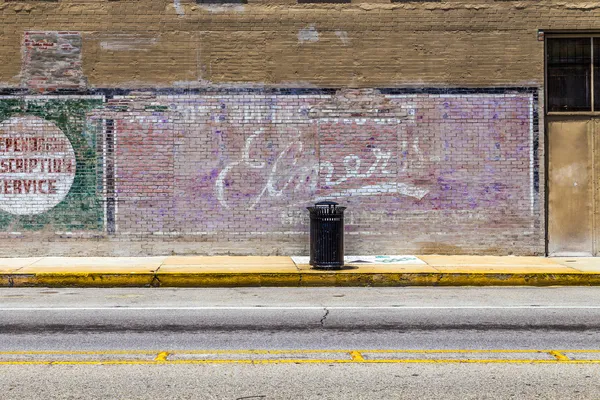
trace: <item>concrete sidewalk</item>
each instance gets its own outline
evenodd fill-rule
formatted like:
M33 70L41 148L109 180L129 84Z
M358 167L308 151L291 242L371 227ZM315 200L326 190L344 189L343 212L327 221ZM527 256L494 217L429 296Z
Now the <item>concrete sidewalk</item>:
M62 287L70 286L85 287L201 287L284 286L296 287L339 286L498 286L520 285L537 286L562 285L600 285L600 258L553 258L533 257L453 256L427 255L423 256L391 256L396 259L384 259L380 264L352 263L337 271L323 271L311 269L309 265L297 263L290 257L272 256L268 257L246 256L170 256L148 257L60 257L8 258L0 259L0 287L25 287L29 286ZM400 262L394 262L397 258L402 258Z

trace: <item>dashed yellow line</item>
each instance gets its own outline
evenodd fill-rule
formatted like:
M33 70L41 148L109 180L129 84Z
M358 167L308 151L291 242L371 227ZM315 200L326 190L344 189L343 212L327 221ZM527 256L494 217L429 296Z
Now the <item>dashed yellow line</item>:
M156 357L154 360L154 361L161 362L166 362L167 360L168 355L169 357L169 352L160 352Z
M352 361L357 362L364 362L365 360L362 355L359 351L352 351L349 353L352 359Z
M570 360L566 361L554 360L498 359L388 359L366 360L359 361L342 359L281 359L261 360L239 359L218 359L210 360L207 359L203 360L169 360L165 361L125 360L81 361L0 361L0 366L7 365L166 365L189 364L387 364L392 363L401 364L422 363L445 364L458 364L462 363L471 364L587 364L600 364L600 360Z
M562 352L556 351L550 351L549 354L555 357L557 360L562 361L569 361L570 359L569 357L565 356Z

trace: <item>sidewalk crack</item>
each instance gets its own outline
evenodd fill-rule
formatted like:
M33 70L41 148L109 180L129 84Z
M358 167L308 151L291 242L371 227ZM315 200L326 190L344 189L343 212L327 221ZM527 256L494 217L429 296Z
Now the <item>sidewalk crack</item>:
M324 309L325 313L322 318L321 317L320 323L323 328L324 324L324 323L326 319L330 312L326 307Z
M161 286L161 282L157 275L155 273L153 277L153 278L150 284L151 287L159 287Z

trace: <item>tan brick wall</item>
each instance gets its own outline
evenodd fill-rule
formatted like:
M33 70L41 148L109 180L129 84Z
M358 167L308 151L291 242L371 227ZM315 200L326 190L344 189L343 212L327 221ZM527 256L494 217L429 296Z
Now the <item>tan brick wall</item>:
M557 30L597 29L600 15L600 3L581 3L534 1L493 1L389 4L384 1L357 2L345 5L298 5L291 1L251 1L246 5L231 7L197 5L183 0L177 8L171 1L132 1L78 2L62 0L58 2L6 2L1 5L2 39L0 58L7 61L0 66L0 82L7 86L17 86L19 82L22 37L24 31L81 31L83 36L83 69L92 87L134 87L237 83L279 85L382 87L402 85L463 85L476 86L505 85L540 85L543 80L543 43L537 41L536 29ZM300 38L303 30L313 34L314 40Z

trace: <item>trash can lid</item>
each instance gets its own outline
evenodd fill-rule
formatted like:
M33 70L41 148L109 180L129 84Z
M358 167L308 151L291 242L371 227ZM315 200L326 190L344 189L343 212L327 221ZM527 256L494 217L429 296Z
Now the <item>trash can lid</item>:
M338 203L331 201L323 201L315 203L315 206L319 207L320 206L335 206L339 205Z

